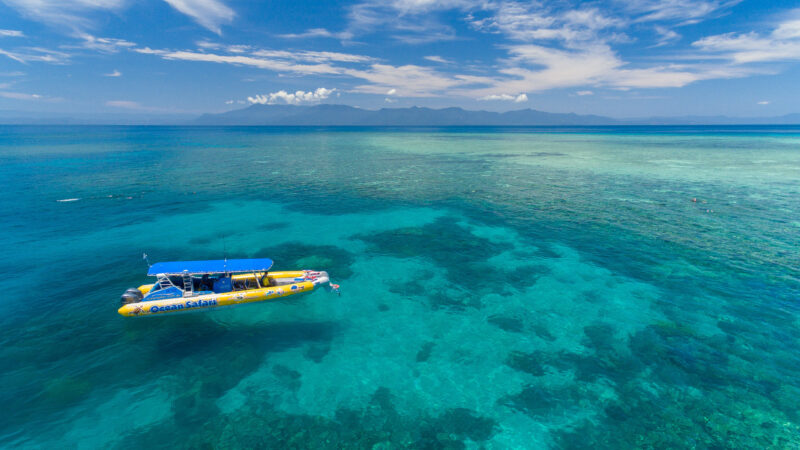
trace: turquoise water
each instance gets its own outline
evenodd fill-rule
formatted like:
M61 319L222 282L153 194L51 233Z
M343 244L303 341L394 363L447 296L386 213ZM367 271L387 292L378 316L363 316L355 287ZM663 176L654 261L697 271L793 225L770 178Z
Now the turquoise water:
M800 320L800 128L383 129L300 129L112 127L0 127L0 213L0 272L5 287L0 306L0 402L8 411L0 425L0 447L36 448L800 448ZM343 289L340 297L321 290L300 298L207 313L136 320L116 315L120 293L147 281L142 251L155 261L228 257L272 257L278 269L327 269Z

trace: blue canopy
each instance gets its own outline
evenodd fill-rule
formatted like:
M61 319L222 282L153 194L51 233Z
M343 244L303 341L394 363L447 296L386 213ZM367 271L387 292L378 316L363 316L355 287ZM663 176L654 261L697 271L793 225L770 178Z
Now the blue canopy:
M272 260L265 258L258 259L240 259L218 260L192 261L162 262L154 264L149 268L148 275L153 276L160 274L172 275L187 272L193 274L206 274L230 272L265 272L269 270L273 264Z

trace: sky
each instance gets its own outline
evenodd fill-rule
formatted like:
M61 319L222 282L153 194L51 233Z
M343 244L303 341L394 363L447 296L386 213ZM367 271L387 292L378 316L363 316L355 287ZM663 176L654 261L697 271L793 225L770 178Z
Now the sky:
M0 110L48 113L82 113L195 114L226 111L256 104L345 104L368 109L419 106L501 111L529 108L550 112L596 114L620 118L699 115L774 116L800 112L800 3L796 0L621 0L576 1L436 0L279 1L191 0L0 0Z

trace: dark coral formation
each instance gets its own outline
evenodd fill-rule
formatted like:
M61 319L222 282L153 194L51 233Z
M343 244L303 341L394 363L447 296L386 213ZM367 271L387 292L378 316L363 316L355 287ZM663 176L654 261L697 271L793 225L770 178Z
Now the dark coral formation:
M493 315L488 318L487 322L498 327L503 330L510 332L522 333L524 331L525 327L523 320L515 317L511 317L500 315Z
M584 344L591 352L586 354L564 352L550 353L539 351L530 353L512 352L506 362L512 368L539 377L548 370L573 371L578 382L573 386L555 388L535 382L518 393L500 399L499 403L539 418L578 408L581 401L602 402L604 418L599 424L594 420L578 424L576 428L560 430L553 435L558 448L673 448L690 446L698 448L783 448L796 444L798 428L787 420L796 416L796 408L780 403L779 397L790 390L781 389L776 377L765 374L755 378L740 371L754 368L732 363L731 356L745 356L732 340L698 336L688 327L670 322L663 322L644 328L626 340L619 339L610 325L599 323L584 328ZM617 401L601 400L588 385L602 379L612 382ZM656 390L643 388L655 379L660 387Z
M424 362L428 360L435 345L435 342L429 341L424 343L422 347L418 352L416 356L416 362Z
M206 403L207 413L215 418L199 426L183 428L181 433L171 432L178 423L170 421L130 436L118 444L118 449L153 448L167 447L179 449L216 448L271 448L304 449L310 448L329 449L351 448L356 449L419 449L464 449L466 441L480 443L489 439L497 432L497 424L494 420L477 415L474 411L463 408L450 409L437 416L410 417L398 413L394 406L392 393L384 386L376 390L368 404L361 409L338 408L334 418L277 412L268 402L250 401L242 412L233 416L223 415ZM182 406L191 408L195 405L186 404ZM192 425L188 421L180 425Z
M333 280L343 280L349 278L353 273L351 266L354 261L353 253L339 247L327 245L315 245L302 242L291 242L270 247L262 248L252 256L267 255L276 262L272 270L295 270L306 269L327 271Z
M448 273L449 278L462 280L469 284L485 284L490 281L486 276L486 260L502 252L513 248L508 244L493 243L488 239L476 236L458 222L455 218L446 217L438 219L432 223L417 227L400 228L356 237L370 244L370 253L398 257L417 257L428 258Z
M427 288L419 278L392 285L391 291L405 295L418 295L424 292L432 292L429 296L430 304L435 308L446 308L463 309L469 307L480 308L480 296L489 293L508 293L510 288L519 290L534 284L542 274L547 273L549 269L542 265L532 264L517 268L509 269L490 265L487 259L513 249L513 244L503 242L499 243L475 235L457 219L452 217L442 217L431 223L422 226L401 228L369 234L362 234L354 237L369 244L369 253L404 258L426 258L445 271L453 286L460 286L463 292L456 296L441 289Z
M535 376L541 376L545 374L545 366L544 362L547 361L547 357L541 352L533 352L529 353L517 352L513 352L507 357L506 364L513 369L528 373Z

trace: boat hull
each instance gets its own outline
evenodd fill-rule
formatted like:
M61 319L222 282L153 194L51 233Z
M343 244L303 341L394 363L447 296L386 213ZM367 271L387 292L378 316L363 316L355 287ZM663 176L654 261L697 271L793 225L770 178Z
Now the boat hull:
M321 284L310 281L302 281L285 285L221 293L216 293L186 297L147 301L127 304L119 308L118 313L123 316L130 317L152 316L185 312L209 310L279 299L294 296L299 294L311 292Z

